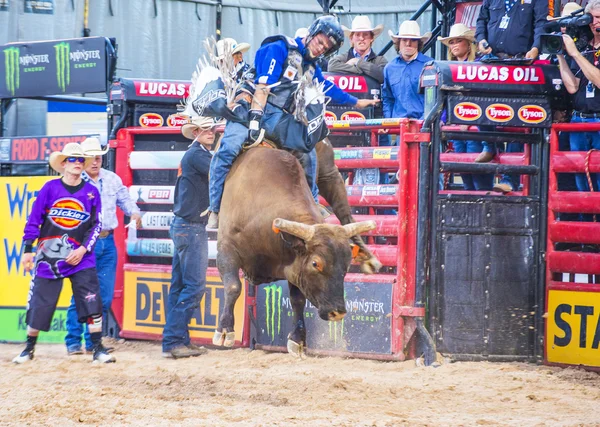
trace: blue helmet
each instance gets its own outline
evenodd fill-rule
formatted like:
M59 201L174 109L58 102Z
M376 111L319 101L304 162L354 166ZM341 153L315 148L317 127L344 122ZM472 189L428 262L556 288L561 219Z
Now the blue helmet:
M308 29L308 35L305 41L307 47L309 43L317 34L322 33L330 39L332 46L329 50L323 53L322 56L326 56L338 50L342 46L344 39L344 33L337 19L332 15L327 15L317 18Z

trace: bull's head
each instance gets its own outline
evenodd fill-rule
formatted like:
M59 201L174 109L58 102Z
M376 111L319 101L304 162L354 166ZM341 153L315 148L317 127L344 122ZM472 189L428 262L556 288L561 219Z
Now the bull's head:
M344 278L350 266L352 255L349 240L352 236L374 229L376 225L374 221L367 221L348 224L344 226L339 225L323 224L310 225L278 218L273 221L273 228L275 232L281 233L285 241L290 245L297 255L293 263L285 268L285 276L292 284L296 285L313 305L318 309L319 315L322 319L335 321L340 320L345 316L346 312L344 297Z

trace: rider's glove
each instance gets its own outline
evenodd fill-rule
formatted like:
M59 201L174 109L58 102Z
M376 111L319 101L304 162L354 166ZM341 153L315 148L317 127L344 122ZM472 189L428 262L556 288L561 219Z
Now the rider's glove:
M260 134L261 122L264 112L260 110L250 110L248 114L249 123L248 128L248 137L249 143L253 143L257 141Z

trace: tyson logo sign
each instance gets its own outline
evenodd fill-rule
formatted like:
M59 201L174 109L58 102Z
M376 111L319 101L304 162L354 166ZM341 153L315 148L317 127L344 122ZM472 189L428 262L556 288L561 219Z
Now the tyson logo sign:
M170 190L168 189L150 189L149 192L148 197L149 199L160 200L168 200L170 197Z
M340 120L345 121L356 121L365 120L365 116L359 112L353 111L349 111L345 112L341 115Z
M461 120L466 121L474 121L480 118L482 114L482 110L480 106L476 104L469 102L461 102L455 106L453 112L454 112L454 116Z
M331 125L333 121L335 121L337 120L337 116L333 112L329 111L327 111L326 110L324 119L327 125Z
M187 117L176 114L171 114L167 119L167 126L174 127L180 127L187 123L188 123L188 121Z
M509 106L505 104L492 104L486 108L485 113L487 118L492 121L502 123L510 121L514 116L514 110Z
M159 127L163 126L164 120L162 116L158 114L154 113L145 113L139 118L139 122L140 126L145 127Z
M525 105L520 108L517 113L518 117L522 122L530 124L537 124L542 122L547 119L547 114L545 109L539 106L535 105Z

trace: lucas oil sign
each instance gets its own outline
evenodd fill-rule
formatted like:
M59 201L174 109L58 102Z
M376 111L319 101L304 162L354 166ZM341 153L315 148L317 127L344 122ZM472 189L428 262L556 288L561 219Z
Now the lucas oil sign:
M160 339L164 327L171 276L169 272L125 271L124 288L124 305L123 332L130 337L132 333L142 333L148 335L155 335L156 339ZM212 339L213 334L219 323L219 319L224 303L224 288L221 282L216 269L208 269L205 293L193 315L189 325L190 334L191 338L201 338ZM236 321L235 328L237 341L241 340L243 329L244 305L244 298L240 297L234 310ZM245 295L245 282L242 280L243 285L242 296Z

